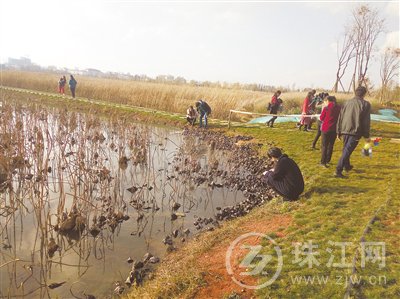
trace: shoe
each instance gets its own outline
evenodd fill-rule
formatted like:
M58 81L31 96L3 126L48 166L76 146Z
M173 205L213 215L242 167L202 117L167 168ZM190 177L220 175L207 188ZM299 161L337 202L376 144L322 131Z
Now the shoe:
M351 165L343 170L347 171L345 172L348 172L352 170L353 168L353 166Z
M320 163L320 166L327 168L328 168L330 167L326 164L322 163Z
M342 178L343 179L347 177L345 176L341 173L335 172L334 175L335 178Z
M314 146L311 146L312 151L313 150L317 150L318 149Z

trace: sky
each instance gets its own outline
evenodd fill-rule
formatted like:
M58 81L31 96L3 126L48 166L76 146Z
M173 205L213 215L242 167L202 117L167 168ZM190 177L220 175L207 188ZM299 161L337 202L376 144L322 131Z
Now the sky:
M399 1L205 1L189 1L70 0L66 1L52 0L0 0L0 62L6 62L9 57L18 58L23 56L42 66L52 66L83 69L87 68L135 74L145 74L151 77L168 74L183 77L188 80L253 83L277 86L332 88L335 79L337 56L336 44L344 32L344 26L349 19L353 8L363 3L379 10L380 15L385 21L385 31L376 43L378 52L387 46L399 47ZM371 63L370 76L373 82L379 85L379 52Z

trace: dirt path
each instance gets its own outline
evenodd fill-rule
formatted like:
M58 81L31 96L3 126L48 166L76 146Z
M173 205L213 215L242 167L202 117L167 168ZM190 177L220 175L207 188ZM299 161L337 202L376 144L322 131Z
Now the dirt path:
M241 298L254 298L255 296L253 290L244 288L236 284L231 278L226 269L225 260L227 248L228 248L232 239L221 244L200 257L198 261L199 266L204 270L205 274L204 279L206 283L203 287L199 289L194 298L223 298L235 293L240 294ZM237 237L244 233L255 232L266 234L273 232L280 228L286 228L291 224L292 220L291 216L287 215L279 215L271 217L261 222L259 221L253 223L249 223L242 227L240 231L237 232ZM252 285L256 284L257 278L250 276L242 279L241 281L246 284ZM249 252L247 251L241 251L236 254L233 260L238 261L242 261L241 254L243 256ZM259 238L254 238L250 239L246 239L246 243L251 244L259 244ZM237 263L233 265L233 272L240 272L244 269L240 269ZM279 237L284 236L284 232L275 233Z

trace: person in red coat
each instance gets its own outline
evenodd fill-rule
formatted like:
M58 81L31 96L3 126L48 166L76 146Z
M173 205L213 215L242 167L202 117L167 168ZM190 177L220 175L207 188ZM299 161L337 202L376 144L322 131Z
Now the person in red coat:
M306 97L303 102L302 109L302 115L299 126L298 127L300 131L303 125L304 127L304 131L308 131L308 126L310 125L311 121L311 117L307 117L306 115L310 115L313 114L313 109L311 104L313 99L314 95L316 92L317 91L313 90L309 92L308 93Z
M337 123L341 108L336 102L336 98L333 96L328 96L325 100L325 106L322 110L320 117L322 138L321 145L321 166L328 167L327 165L331 160L334 145L336 138L336 129Z

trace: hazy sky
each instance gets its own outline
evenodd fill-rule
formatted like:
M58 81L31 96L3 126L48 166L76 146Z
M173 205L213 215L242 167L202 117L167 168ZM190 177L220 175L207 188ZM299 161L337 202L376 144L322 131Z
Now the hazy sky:
M334 82L336 67L336 43L343 33L344 25L349 18L351 9L365 1L270 2L262 1L106 1L65 0L0 0L0 59L3 63L10 57L27 56L34 62L44 66L52 65L60 67L96 68L105 71L129 72L133 74L146 74L151 77L161 74L168 74L185 77L186 79L251 83L303 87L318 87L331 88ZM370 7L379 9L381 16L386 22L386 31L376 44L380 48L389 45L399 47L399 1L369 1ZM374 83L379 83L379 64L378 55L372 63L370 75Z

